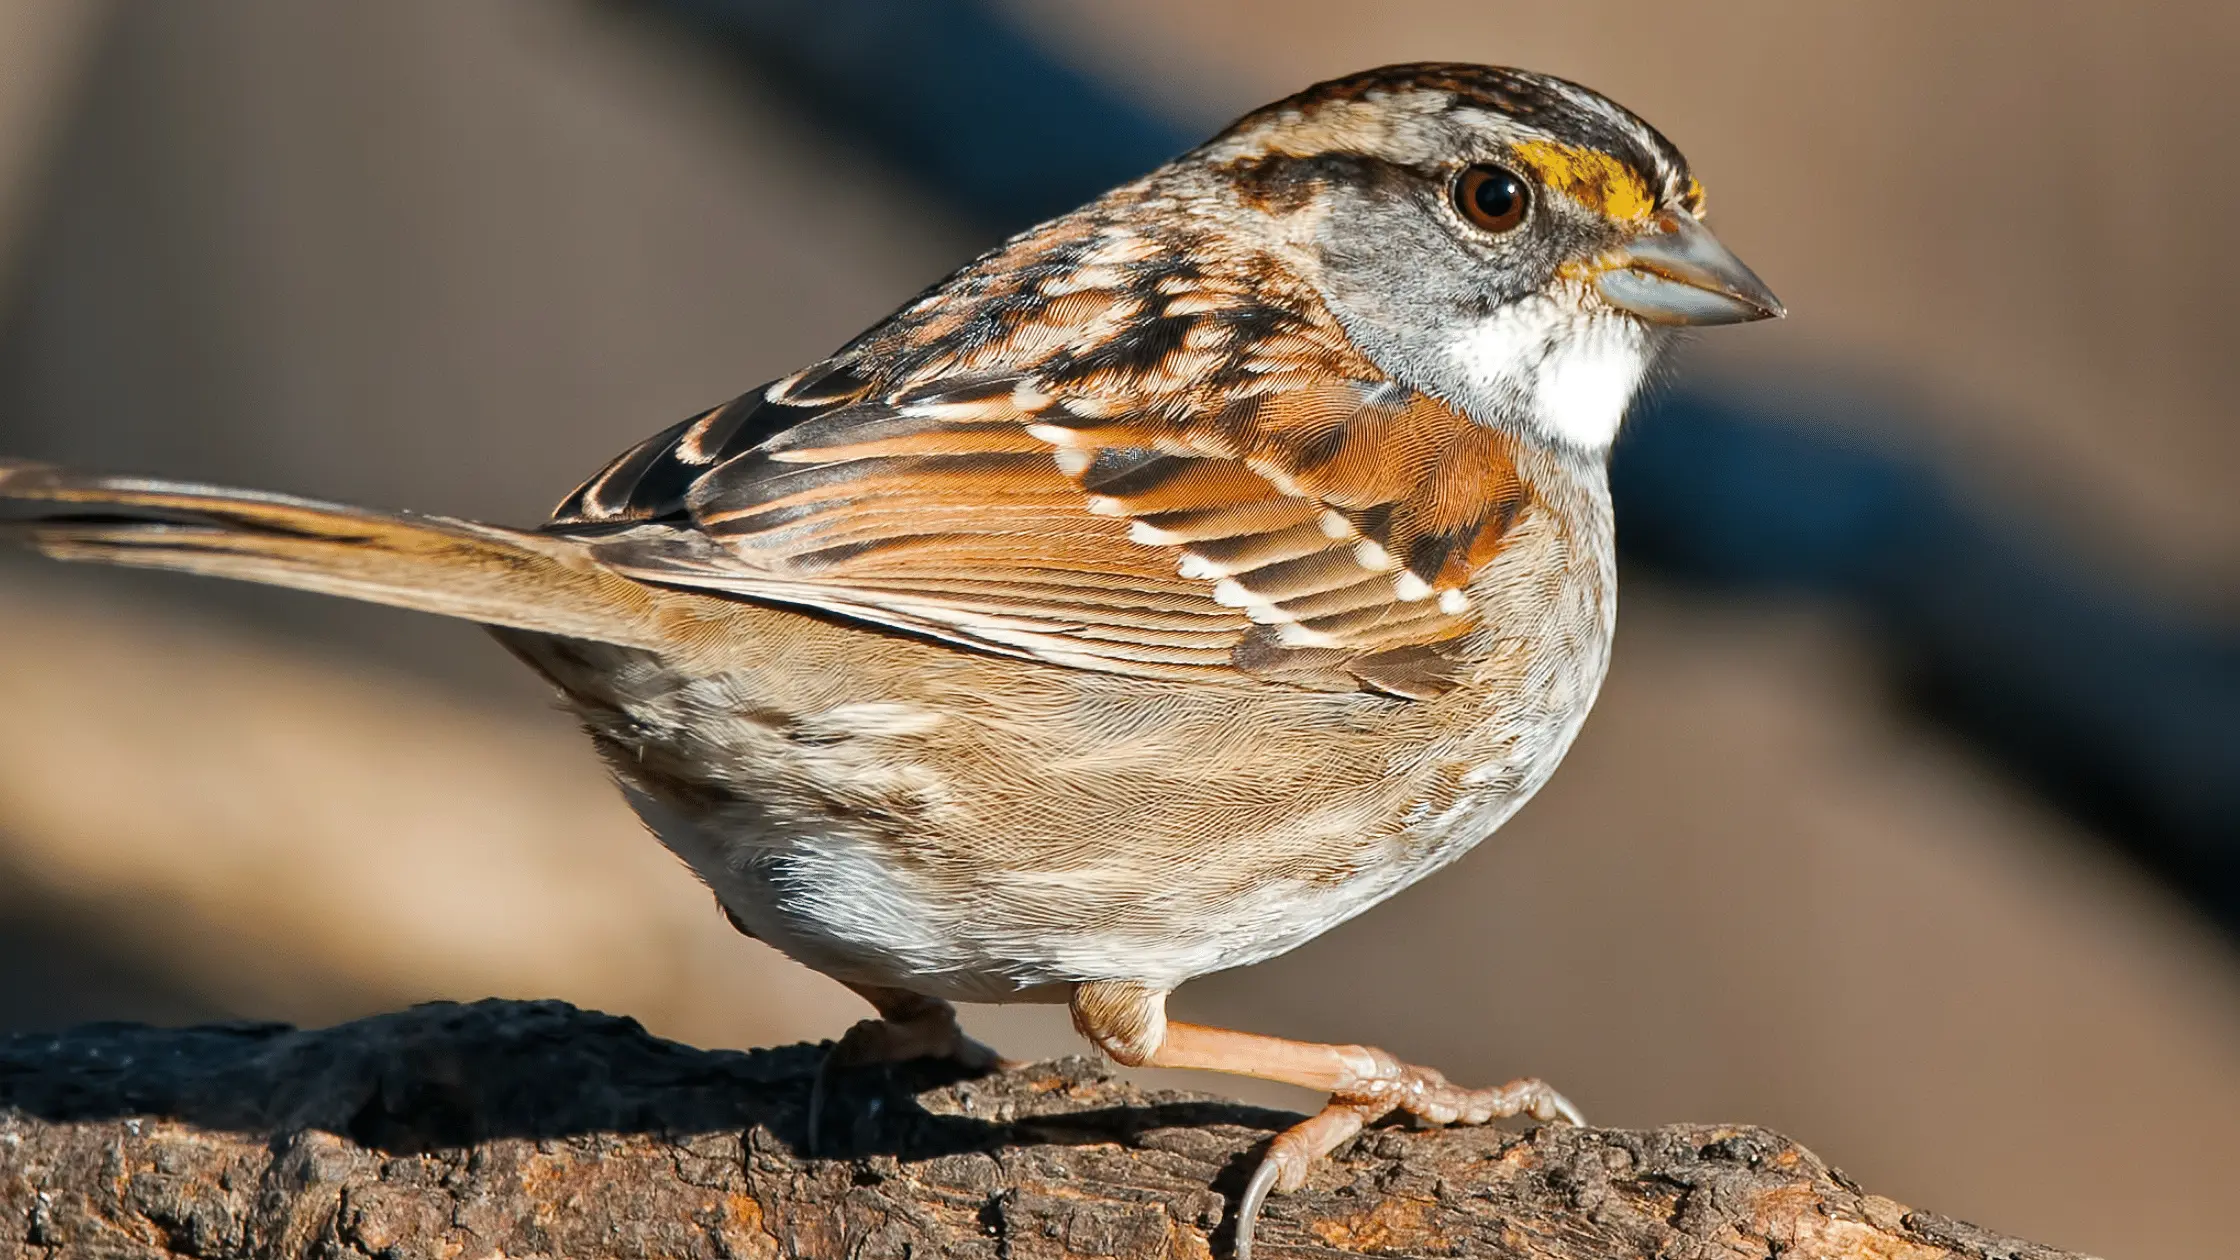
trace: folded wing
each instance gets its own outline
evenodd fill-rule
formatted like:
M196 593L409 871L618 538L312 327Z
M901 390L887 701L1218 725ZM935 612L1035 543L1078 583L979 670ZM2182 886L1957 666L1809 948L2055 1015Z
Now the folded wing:
M1529 496L1507 437L1388 379L1358 356L1331 322L1164 265L1154 252L1088 236L1064 267L994 259L1003 291L972 293L969 272L830 361L673 428L624 455L566 501L548 528L591 538L602 561L641 579L795 604L969 646L1079 668L1155 677L1248 676L1300 686L1430 697L1452 684L1455 644L1480 624L1467 584L1502 547ZM960 325L964 308L985 327Z

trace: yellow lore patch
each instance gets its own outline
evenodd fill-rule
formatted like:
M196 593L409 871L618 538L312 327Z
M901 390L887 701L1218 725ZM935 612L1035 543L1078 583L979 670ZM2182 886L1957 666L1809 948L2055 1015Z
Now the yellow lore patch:
M1615 219L1646 219L1653 210L1654 199L1644 180L1633 169L1615 157L1596 150L1544 140L1530 140L1517 147L1517 156L1546 187L1565 193L1586 206Z

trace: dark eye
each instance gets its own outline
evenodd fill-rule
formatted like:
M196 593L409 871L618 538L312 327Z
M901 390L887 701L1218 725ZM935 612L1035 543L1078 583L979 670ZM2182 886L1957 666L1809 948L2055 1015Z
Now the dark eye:
M1524 220L1529 204L1528 188L1519 175L1503 167L1487 164L1479 164L1466 168L1456 180L1454 198L1457 207L1468 221L1487 232L1502 233L1514 229Z

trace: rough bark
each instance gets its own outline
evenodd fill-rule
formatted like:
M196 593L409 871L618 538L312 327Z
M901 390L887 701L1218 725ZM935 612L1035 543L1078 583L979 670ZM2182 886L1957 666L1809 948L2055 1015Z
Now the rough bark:
M1227 1252L1229 1210L1265 1138L1292 1117L1209 1098L1138 1090L1077 1059L966 1081L917 1067L844 1073L829 1102L821 1159L805 1153L804 1119L817 1046L739 1053L698 1050L650 1037L634 1022L547 1002L425 1006L316 1032L248 1023L173 1030L116 1024L0 1041L0 1256L255 1257L1200 1257ZM1621 1131L1548 1126L1528 1131L1375 1129L1339 1152L1302 1192L1271 1201L1258 1239L1262 1258L1359 1254L1495 1256L1535 1260L1720 1257L2058 1260L2071 1254L2005 1238L1866 1193L1798 1145L1764 1130L1720 1125Z

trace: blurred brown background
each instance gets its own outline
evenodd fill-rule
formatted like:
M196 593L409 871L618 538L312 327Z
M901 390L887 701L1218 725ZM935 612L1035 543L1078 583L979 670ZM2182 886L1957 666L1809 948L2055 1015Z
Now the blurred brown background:
M630 6L557 0L132 3L0 0L0 452L526 522L627 442L829 349L979 247L981 235L692 40ZM1178 1012L1289 1036L1372 1041L1471 1081L1545 1074L1605 1123L1735 1119L1783 1128L1881 1193L2048 1242L2133 1260L2210 1256L2229 1246L2230 1135L2240 1127L2240 969L2227 942L2060 816L1896 708L1856 628L1810 604L1725 601L1635 581L1603 703L1556 782L1483 852L1292 957L1185 989ZM1789 301L1793 319L1707 342L1688 370L1747 382L1796 375L1871 377L1921 400L1921 442L1981 497L2026 505L2089 553L2182 604L2223 608L2240 575L2240 438L2226 386L2240 258L2223 245L2240 213L2240 11L2229 6L1352 3L1341 0L1016 0L1007 7L1062 56L1193 117L1224 114L1362 64L1428 57L1519 63L1587 81L1647 115L1688 151L1710 189L1721 232ZM473 629L300 596L0 559L0 1030L100 1017L337 1019L433 997L552 996L636 1016L661 1034L723 1046L831 1036L862 1012L843 990L734 935L686 873L644 837L537 684ZM1057 1011L983 1010L969 1021L1015 1054L1076 1049Z

